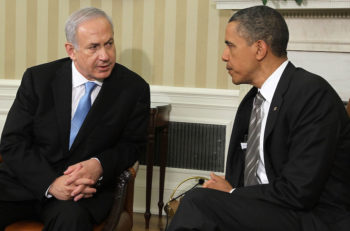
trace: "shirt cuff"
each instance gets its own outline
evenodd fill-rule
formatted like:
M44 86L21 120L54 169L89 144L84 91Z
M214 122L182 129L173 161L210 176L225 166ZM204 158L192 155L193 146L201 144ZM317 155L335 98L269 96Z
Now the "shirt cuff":
M51 189L51 184L46 191L45 193L45 197L48 198L52 198L53 197L49 192L50 187Z
M97 184L98 185L100 185L103 178L103 176L102 176L98 179ZM96 157L92 157L91 159L95 159L101 164L100 160Z

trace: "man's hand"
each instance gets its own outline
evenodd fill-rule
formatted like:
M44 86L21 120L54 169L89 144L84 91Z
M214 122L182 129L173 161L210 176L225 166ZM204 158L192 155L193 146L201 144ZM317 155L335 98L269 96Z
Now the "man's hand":
M79 190L80 194L76 197L74 197L74 200L77 201L82 198L87 198L92 197L92 195L96 192L95 188L89 186L94 184L93 180L85 178L80 179L76 182L80 185L71 184L67 185L66 183L69 177L70 176L64 175L63 175L59 177L51 184L49 191L50 194L54 197L59 200L70 200L73 198L72 193Z
M230 184L229 182L224 179L224 176L219 176L213 173L211 173L210 176L211 179L205 182L203 186L205 188L209 188L214 189L225 192L230 192L233 188Z
M74 190L71 192L71 196L75 202L83 198L88 198L92 197L95 192L96 194L96 188L94 187L95 183L96 182L92 180L87 178L80 178L73 183L75 186Z
M54 197L59 200L70 200L71 198L71 193L74 189L74 186L70 185L66 185L65 183L68 177L68 176L63 175L63 176L58 177L51 185L49 189L49 193Z
M77 163L77 164L70 166L67 169L64 173L64 175L68 175L69 177L66 183L68 185L76 181L81 178L87 178L92 180L96 183L99 178L100 178L103 172L102 167L99 161L93 158L91 158L91 159Z
M92 187L97 181L101 176L103 171L100 162L93 158L88 160L80 162L74 165L68 167L64 174L68 177L65 183L67 185L73 184L77 186L71 193L71 195L76 202L82 198L88 198L92 196L92 194L96 192L96 189ZM85 181L89 179L90 181Z

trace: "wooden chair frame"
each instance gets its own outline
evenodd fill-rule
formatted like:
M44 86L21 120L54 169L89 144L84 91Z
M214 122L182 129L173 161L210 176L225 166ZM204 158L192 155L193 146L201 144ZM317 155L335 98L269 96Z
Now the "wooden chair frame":
M133 166L126 170L119 176L117 178L117 183L114 195L114 201L110 212L108 216L105 221L101 224L94 227L94 231L131 231L133 224L133 207L134 187L134 183L138 169L139 164L138 161ZM43 229L43 224L39 222L35 221L19 221L9 225L5 229L5 231L39 231ZM2 162L2 158L0 154L0 163Z

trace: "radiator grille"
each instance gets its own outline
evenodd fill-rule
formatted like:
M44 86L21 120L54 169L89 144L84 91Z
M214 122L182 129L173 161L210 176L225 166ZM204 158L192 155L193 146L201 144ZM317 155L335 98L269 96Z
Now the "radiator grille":
M169 167L189 169L223 172L224 168L225 139L226 131L226 126L222 125L175 122L170 122L168 138L168 149L167 162L166 166ZM155 164L153 165L159 166L159 150L155 150ZM156 137L156 148L159 141L159 135L157 132ZM145 156L140 160L141 164L145 164Z

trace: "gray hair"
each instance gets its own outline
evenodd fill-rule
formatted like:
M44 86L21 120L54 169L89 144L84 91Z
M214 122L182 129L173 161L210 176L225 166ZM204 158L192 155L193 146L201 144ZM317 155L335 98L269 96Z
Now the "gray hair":
M250 45L259 40L265 41L271 49L272 53L278 57L283 57L287 56L287 48L289 37L289 33L287 25L282 15L278 11L266 6L256 6L240 10L233 15L230 19L229 22L235 21L239 23L237 27L237 31L241 36L245 38L249 45Z
M76 33L78 28L80 24L84 22L94 18L103 17L107 19L111 26L113 32L113 23L110 17L103 11L99 9L92 7L87 7L79 10L71 14L70 16L66 22L65 27L65 31L67 42L72 43L75 48L79 48L76 39Z

